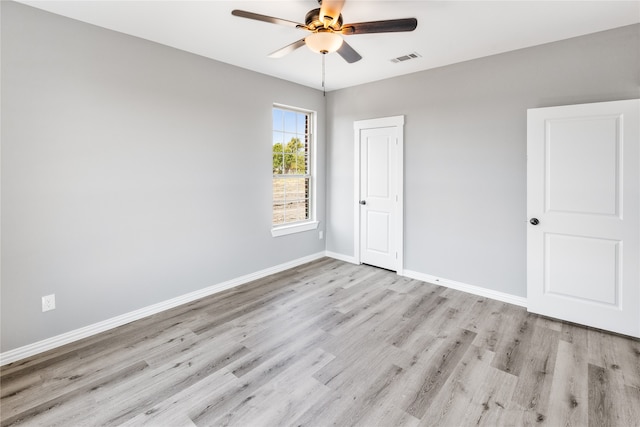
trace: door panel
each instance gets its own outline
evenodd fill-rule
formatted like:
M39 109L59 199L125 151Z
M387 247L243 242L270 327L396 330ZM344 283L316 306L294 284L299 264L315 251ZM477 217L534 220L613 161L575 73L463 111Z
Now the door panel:
M640 199L639 100L612 102L534 109L528 111L528 135L527 208L529 217L539 220L538 224L529 223L527 233L527 286L529 311L578 323L638 337L640 333Z
M391 178L389 160L391 155L390 150L389 136L384 133L379 132L365 131L362 136L366 139L366 146L364 152L366 156L365 162L367 171L366 184L364 188L366 192L365 197L370 198L374 197L384 199L388 199L390 195L389 188Z
M546 192L548 196L547 211L568 212L591 214L616 215L618 211L618 203L619 185L621 181L620 170L621 161L620 138L617 131L620 126L620 116L594 117L548 120L546 124L546 163L548 174L546 182ZM565 173L570 169L572 173Z
M547 233L545 237L545 294L563 296L576 302L588 301L604 305L618 307L619 303L620 285L619 269L620 265L620 242L615 240L600 239L576 236L570 236Z
M365 252L376 252L387 257L391 252L391 239L390 216L389 212L380 212L367 209L367 217L366 221L367 227L365 246L366 244Z

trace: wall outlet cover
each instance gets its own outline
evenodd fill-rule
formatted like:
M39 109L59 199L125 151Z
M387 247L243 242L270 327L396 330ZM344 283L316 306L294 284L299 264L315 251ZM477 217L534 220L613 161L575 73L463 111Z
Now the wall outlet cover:
M50 311L51 310L55 309L55 294L50 294L52 295L44 296L42 298L42 312Z

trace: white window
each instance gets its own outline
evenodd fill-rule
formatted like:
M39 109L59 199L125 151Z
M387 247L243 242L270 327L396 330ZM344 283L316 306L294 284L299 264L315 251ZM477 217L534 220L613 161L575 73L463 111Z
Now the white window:
M314 212L313 151L314 114L312 112L280 106L273 106L272 165L273 172L272 187L273 194L272 215L272 235L277 236L317 228Z

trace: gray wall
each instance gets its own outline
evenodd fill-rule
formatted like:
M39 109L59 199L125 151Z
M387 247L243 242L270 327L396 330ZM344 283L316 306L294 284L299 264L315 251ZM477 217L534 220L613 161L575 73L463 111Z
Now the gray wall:
M328 93L327 250L349 256L353 255L353 211L356 201L353 191L353 121L388 116L405 115L405 269L520 296L526 296L526 110L530 108L634 98L640 97L640 24L521 50Z
M238 277L325 250L316 230L278 238L270 237L271 171L271 105L275 102L319 111L318 206L320 229L324 229L325 194L324 99L321 92L10 2L2 2L1 135L2 252L1 315L3 352ZM42 314L40 297L55 292L58 309Z

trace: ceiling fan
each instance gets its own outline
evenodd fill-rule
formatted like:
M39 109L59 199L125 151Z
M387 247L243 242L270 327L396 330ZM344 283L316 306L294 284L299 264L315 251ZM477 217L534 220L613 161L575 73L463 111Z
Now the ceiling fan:
M241 10L233 10L231 15L306 30L312 33L306 37L273 52L268 57L279 58L305 45L315 52L323 54L336 52L349 63L353 63L362 59L361 55L343 40L342 36L364 34L413 31L417 26L417 19L411 18L375 21L347 24L343 24L343 19L341 13L345 0L317 0L321 7L309 11L305 17L305 25L292 21Z

